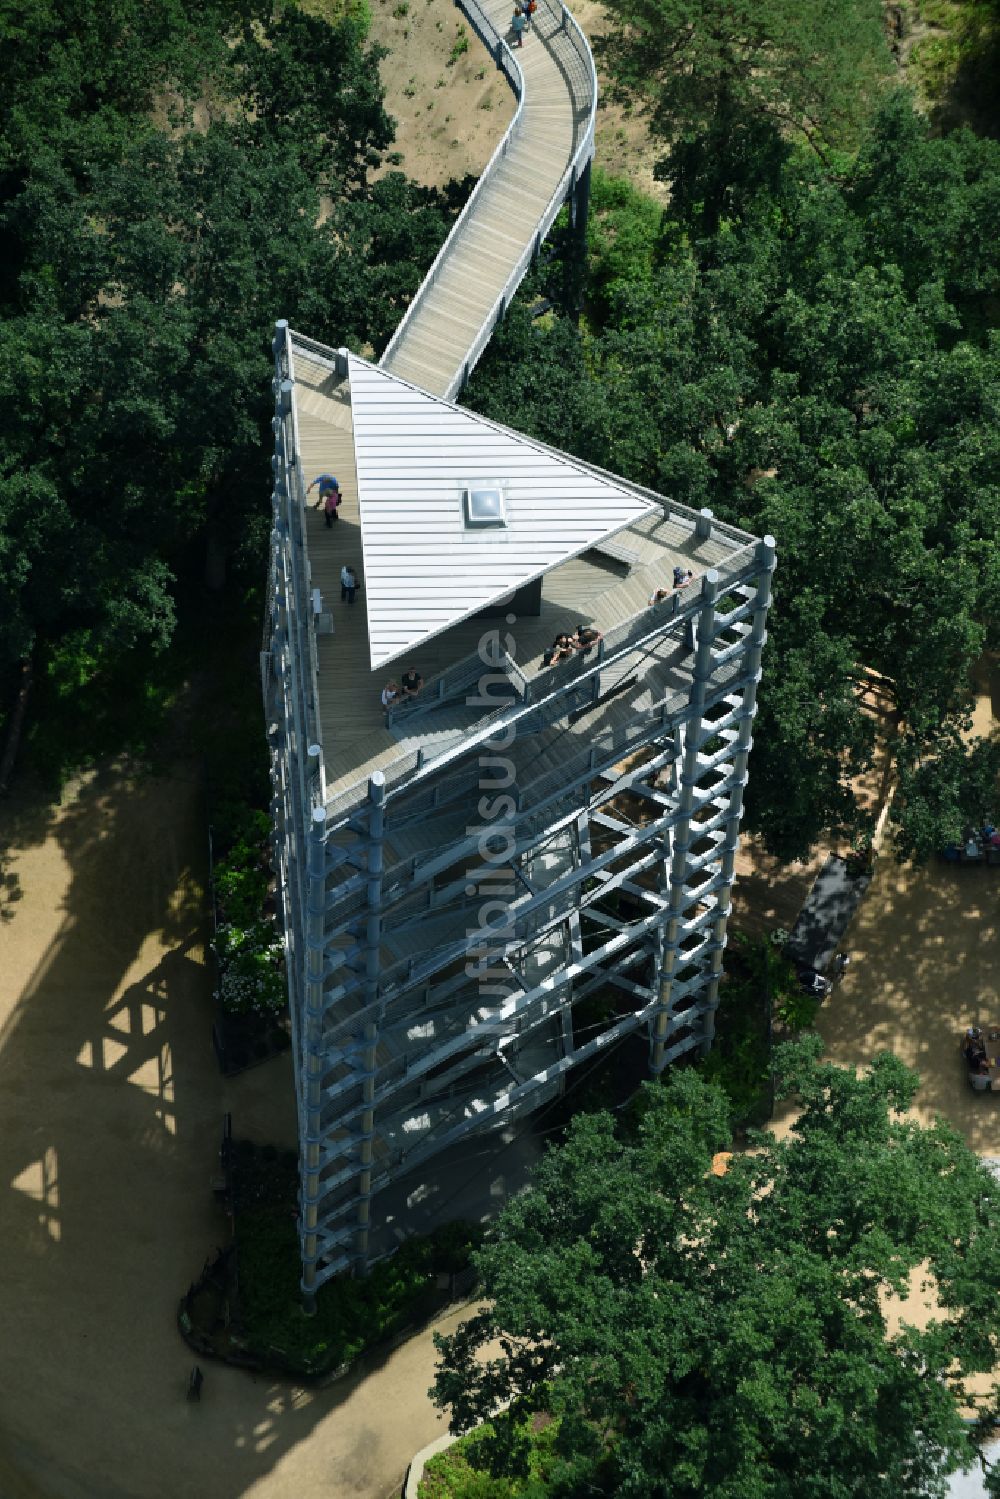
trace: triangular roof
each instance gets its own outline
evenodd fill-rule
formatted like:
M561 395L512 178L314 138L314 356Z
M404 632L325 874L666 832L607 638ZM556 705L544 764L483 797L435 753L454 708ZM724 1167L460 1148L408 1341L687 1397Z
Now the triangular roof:
M655 507L625 485L600 477L572 458L423 391L353 355L347 355L364 562L363 596L367 606L372 669L379 668L649 513ZM465 525L462 498L465 488L492 482L503 487L507 523L503 529L471 530Z

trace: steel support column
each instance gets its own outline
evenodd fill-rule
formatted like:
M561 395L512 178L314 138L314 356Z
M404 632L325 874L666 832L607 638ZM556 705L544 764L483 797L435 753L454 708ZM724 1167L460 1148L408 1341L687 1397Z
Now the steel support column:
M690 902L687 887L692 816L695 809L695 785L698 778L698 758L703 737L703 714L707 686L712 674L712 655L719 576L715 569L709 569L702 579L701 608L697 617L697 646L690 700L693 712L685 730L683 759L679 779L678 814L672 837L669 884L669 913L666 925L659 988L660 1010L655 1019L650 1061L651 1071L657 1076L666 1064L666 1040L668 1035L673 984L678 965L683 915Z
M309 835L308 867L304 1050L305 1137L301 1160L303 1236L303 1267L302 1286L304 1310L309 1316L315 1312L318 1204L320 1195L322 1082L323 1066L322 1016L325 948L323 927L325 911L325 813L319 808L314 810Z
M739 713L737 735L734 747L734 784L724 825L725 837L722 849L721 871L724 883L719 892L713 928L710 983L706 997L703 1023L702 1052L709 1052L715 1033L715 1014L717 1010L728 919L730 911L745 787L748 779L747 767L752 744L752 726L756 711L757 687L761 677L762 651L767 638L766 618L770 603L772 574L775 568L775 539L766 534L758 545L757 554L761 570L757 580L746 653L746 681Z
M371 1183L374 1131L374 1101L378 1027L371 1017L378 992L380 962L385 778L381 771L375 771L369 781L369 814L367 902L364 1001L370 1012L364 1027L362 1094L363 1109L360 1122L360 1170L358 1188L357 1232L355 1238L355 1268L357 1275L366 1275L368 1266Z

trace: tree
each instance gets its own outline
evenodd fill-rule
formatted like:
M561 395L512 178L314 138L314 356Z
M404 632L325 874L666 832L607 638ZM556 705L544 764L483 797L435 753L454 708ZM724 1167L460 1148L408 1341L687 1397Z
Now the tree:
M598 44L617 96L633 106L638 102L648 107L652 133L672 147L661 168L690 203L701 197L705 204L707 228L714 232L734 193L771 178L783 155L779 144L784 134L807 142L826 161L831 146L851 145L889 63L878 0L749 0L605 0L611 27Z
M274 317L285 316L337 344L380 344L394 326L446 232L463 193L422 189L398 173L368 181L393 131L383 107L377 50L365 47L362 26L348 13L332 23L298 9L243 0L116 0L99 10L78 0L26 0L0 23L12 45L12 63L0 80L0 432L0 709L20 731L30 684L36 716L62 704L77 723L96 723L104 703L123 699L127 679L139 690L173 640L181 578L197 577L207 544L246 565L246 579L260 578L269 527L270 340Z
M962 133L936 141L903 96L889 100L863 139L857 162L839 185L806 152L786 153L775 179L749 191L738 213L709 235L699 206L674 197L655 238L631 198L596 182L591 297L580 329L553 313L536 322L515 313L484 358L468 397L487 411L685 503L778 541L779 555L747 800L747 823L780 858L799 858L826 830L853 835L861 827L851 782L870 760L875 729L859 702L858 683L867 667L882 674L928 783L938 759L933 742L956 728L967 706L970 667L994 631L1000 578L1000 344L987 326L996 293L996 267L974 231L974 219L1000 203L1000 147ZM914 200L914 184L925 171L943 190Z
M894 843L898 856L927 859L951 844L963 844L967 827L989 823L1000 824L1000 736L969 740L965 732L972 725L948 722L936 734L921 741L905 735L898 752L899 782L893 808L895 823Z
M723 1178L712 1173L713 1154L731 1143L724 1096L692 1070L678 1070L643 1091L645 1112L635 1139L623 1139L608 1114L578 1117L537 1168L530 1189L506 1206L475 1260L488 1306L437 1343L441 1357L432 1396L452 1413L452 1430L466 1430L491 1416L497 1435L484 1446L495 1473L525 1471L524 1414L542 1410L558 1417L556 1494L612 1493L626 1499L873 1499L944 1495L946 1474L972 1461L983 1426L967 1431L962 1412L978 1407L984 1423L996 1410L996 1394L978 1402L968 1388L971 1375L993 1369L999 1352L994 1303L1000 1287L1000 1186L944 1120L925 1128L905 1116L918 1080L889 1054L861 1074L818 1062L820 1043L813 1037L776 1052L779 1092L796 1092L801 1112L788 1138L754 1137L752 1151L734 1155ZM924 1327L894 1321L888 1311L918 1272L936 1307Z

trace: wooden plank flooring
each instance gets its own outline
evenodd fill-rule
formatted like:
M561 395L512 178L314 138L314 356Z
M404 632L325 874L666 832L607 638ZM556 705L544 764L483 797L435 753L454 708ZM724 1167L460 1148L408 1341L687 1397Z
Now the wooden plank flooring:
M430 746L446 725L432 714L415 721L407 739L386 731L380 697L385 682L412 664L427 678L476 651L486 630L500 629L514 638L512 656L533 675L543 651L557 632L592 622L605 631L637 615L656 586L669 586L674 563L684 562L698 572L730 555L735 545L723 540L698 541L687 518L652 516L622 536L641 559L632 572L592 553L563 564L544 578L540 617L505 621L471 619L424 643L414 659L377 673L371 671L349 384L299 350L295 358L296 405L303 470L307 484L324 470L337 474L344 495L338 521L328 528L320 511L311 507L304 518L311 585L320 589L324 609L333 616L334 632L317 638L320 715L328 799L421 745ZM586 118L575 108L572 84L581 67L555 14L540 6L532 31L516 54L525 78L525 100L519 129L432 285L422 296L410 326L386 369L434 393L443 393L461 367L570 162ZM353 607L341 601L339 575L343 564L352 564L363 586ZM500 31L507 27L510 0L485 0L485 8Z
M422 295L399 344L383 367L435 394L444 394L463 366L484 324L524 251L531 244L542 215L572 159L583 124L578 118L569 78L579 72L579 64L556 15L540 5L533 28L516 54L526 85L520 125L493 177L485 184L475 212L453 244L433 285ZM501 33L507 29L511 12L510 0L485 0L484 9Z
M318 636L318 688L328 796L332 797L401 754L432 742L439 729L433 713L415 721L408 738L398 739L385 728L379 693L391 675L397 678L409 662L373 674L370 662L356 475L348 383L296 351L296 401L303 472L307 484L324 470L337 475L344 496L338 521L327 529L321 511L309 507L305 519L311 586L320 588L323 605L333 616L334 634ZM425 679L476 651L485 631L498 629L514 639L513 658L532 676L539 667L542 652L557 632L591 622L604 632L641 612L655 586L670 586L674 564L687 565L697 574L725 560L736 548L726 539L698 540L687 517L654 514L621 534L621 540L641 558L628 576L624 568L591 552L562 564L544 578L540 617L521 617L511 626L501 619L469 619L423 645L413 661ZM341 602L339 576L342 564L351 562L363 586L354 607Z

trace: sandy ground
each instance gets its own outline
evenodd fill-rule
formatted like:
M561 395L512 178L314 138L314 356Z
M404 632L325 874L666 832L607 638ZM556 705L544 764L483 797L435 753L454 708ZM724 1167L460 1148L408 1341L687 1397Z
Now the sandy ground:
M412 1453L444 1430L425 1393L434 1372L429 1333L351 1380L319 1392L210 1365L200 1406L185 1403L186 1378L193 1359L173 1325L178 1296L228 1230L210 1193L223 1111L233 1109L240 1134L277 1143L295 1140L290 1067L286 1058L227 1083L218 1075L210 1042L210 978L204 962L204 812L195 770L181 768L172 779L138 780L116 771L83 781L56 810L10 803L0 815L2 862L0 1008L0 1265L3 1372L0 1378L0 1499L225 1499L229 1496L378 1499L395 1490Z
M818 1025L833 1061L863 1066L877 1050L892 1050L920 1073L922 1080L914 1111L925 1121L944 1113L979 1154L1000 1155L1000 1094L976 1094L969 1089L959 1051L961 1033L968 1024L1000 1023L1000 969L997 946L1000 924L1000 868L932 863L921 869L898 865L888 852L877 862L875 878L848 931L845 943L853 958L850 969L820 1012ZM984 659L977 672L973 733L986 736L1000 725L1000 658Z
M437 186L470 172L479 175L514 114L513 94L458 9L439 0L372 0L371 40L388 49L379 69L386 92L386 107L397 123L395 149L403 159L395 165L420 182ZM651 146L643 119L601 100L598 113L596 163L607 171L624 176L665 203L667 195L652 173L655 161L662 150ZM603 14L599 0L580 0L571 7L588 37L599 33ZM463 36L469 44L452 59L453 47L461 48Z
M419 182L436 186L471 173L479 175L510 122L517 104L506 83L458 9L439 0L372 0L371 40L388 49L379 69L386 94L386 108L397 122L394 149L403 158L394 166Z
M293 1140L292 1092L287 1058L228 1083L218 1075L209 1040L209 975L204 963L204 815L195 768L180 768L171 779L132 779L120 769L81 781L57 808L13 802L0 813L0 914L4 960L0 977L0 1160L6 1192L0 1219L0 1314L5 1356L0 1392L0 1499L184 1499L189 1496L319 1499L382 1498L395 1490L411 1454L443 1430L425 1395L434 1368L428 1333L343 1383L319 1392L210 1365L201 1405L187 1405L183 1393L192 1358L173 1326L177 1296L227 1230L210 1194L222 1113L232 1108L241 1134L279 1142ZM855 1064L887 1045L921 1070L920 1112L945 1111L979 1152L1000 1154L1000 1098L969 1093L956 1051L957 1030L970 1019L1000 1018L995 956L1000 871L982 869L901 869L886 858L848 936L854 963L820 1017L831 1056ZM780 917L804 868L771 897Z

